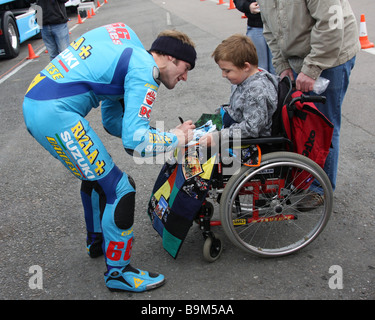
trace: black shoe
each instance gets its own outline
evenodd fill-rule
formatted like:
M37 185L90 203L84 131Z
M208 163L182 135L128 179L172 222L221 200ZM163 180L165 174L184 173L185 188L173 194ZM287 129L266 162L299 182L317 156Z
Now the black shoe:
M102 247L103 239L102 233L96 233L88 232L87 235L87 241L86 239L87 247L86 245L88 255L92 258L96 258L102 255L103 255L103 251Z
M319 194L315 192L307 192L302 199L298 202L297 206L298 210L303 211L308 211L313 210L318 207L323 205L324 203L324 196Z

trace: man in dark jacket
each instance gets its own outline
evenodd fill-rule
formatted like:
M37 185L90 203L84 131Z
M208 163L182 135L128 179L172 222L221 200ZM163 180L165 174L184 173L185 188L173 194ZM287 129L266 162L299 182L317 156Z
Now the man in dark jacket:
M234 0L234 3L237 9L245 14L248 20L247 23L247 29L246 34L253 42L256 47L259 62L258 65L261 68L273 74L275 74L274 68L272 64L272 55L270 51L263 35L263 24L260 13L259 6L256 0Z
M37 2L36 3L42 10L42 22L38 21L38 23L42 29L41 30L41 34L46 47L48 51L50 56L50 61L54 58L61 52L66 49L69 45L69 32L67 23L68 19L66 11L65 4L68 0L30 0L31 3Z

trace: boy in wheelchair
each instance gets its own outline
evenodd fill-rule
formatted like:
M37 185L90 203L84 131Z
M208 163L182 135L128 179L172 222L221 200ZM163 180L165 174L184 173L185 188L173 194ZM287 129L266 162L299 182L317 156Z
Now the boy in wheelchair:
M166 248L171 237L170 232L174 235L181 234L172 242L177 242L184 237L190 225L190 221L195 215L193 207L199 209L207 191L206 185L223 183L222 177L225 181L240 167L242 162L256 158L258 149L253 145L248 145L244 148L229 143L227 148L225 143L236 138L240 134L241 138L267 137L271 135L272 117L278 105L278 90L279 78L265 71L258 68L258 58L255 46L247 36L239 35L233 35L221 43L215 50L212 55L222 71L222 76L227 79L232 85L229 104L219 108L216 113L220 114L221 130L203 135L199 140L198 146L193 146L184 151L180 151L176 159L180 166L181 170L175 166L166 164L163 168L156 182L149 206L149 214L154 227L162 236ZM218 162L225 167L222 175L217 179L217 170ZM167 248L173 256L177 255L178 250ZM211 172L206 175L198 175L202 172ZM216 157L215 153L219 150L220 155ZM222 139L223 145L216 142ZM169 194L169 186L173 186ZM227 156L227 163L223 157ZM211 161L213 156L217 160Z
M214 144L214 140L218 140L218 134L223 139L233 138L235 130L239 131L242 138L248 138L265 137L271 135L272 117L278 105L278 88L279 78L265 71L258 68L258 58L256 49L253 43L247 36L241 35L233 35L228 38L218 45L212 55L222 72L222 76L227 79L232 84L229 105L221 106L217 111L221 115L223 126L221 131L204 135L199 141L200 145L209 147Z

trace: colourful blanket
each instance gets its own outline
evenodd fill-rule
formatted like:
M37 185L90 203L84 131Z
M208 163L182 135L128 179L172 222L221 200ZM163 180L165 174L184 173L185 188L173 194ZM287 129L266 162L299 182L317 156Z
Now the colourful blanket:
M165 163L156 181L148 207L148 212L154 228L161 236L165 250L174 258L176 258L183 242L208 192L214 165L215 165L216 155L214 155L207 161L201 164L199 160L200 156L199 148L196 145L191 147L179 149L175 154L174 161Z

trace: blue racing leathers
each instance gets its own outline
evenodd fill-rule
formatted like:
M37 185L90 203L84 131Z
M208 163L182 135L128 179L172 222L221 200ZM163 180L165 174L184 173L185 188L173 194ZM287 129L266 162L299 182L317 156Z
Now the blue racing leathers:
M89 233L102 234L104 238L103 249L108 267L122 267L129 263L132 243L135 190L135 184L129 176L118 169L100 139L91 127L85 117L91 109L101 106L103 126L110 134L121 137L124 148L129 152L144 156L150 156L173 149L178 145L177 137L171 133L157 131L149 126L150 116L159 86L159 70L152 55L145 50L138 37L130 27L122 23L115 23L89 31L71 43L69 47L48 64L34 79L27 90L23 105L24 118L28 130L35 139L77 177L82 180L81 195L85 213L87 229Z

